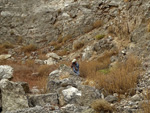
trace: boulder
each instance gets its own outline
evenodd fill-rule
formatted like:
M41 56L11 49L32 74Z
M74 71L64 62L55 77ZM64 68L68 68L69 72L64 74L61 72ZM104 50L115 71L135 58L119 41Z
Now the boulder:
M3 112L1 113L6 113L6 111L10 111L18 109L28 108L29 107L28 105L28 101L23 88L20 84L13 82L10 81L6 79L4 79L0 81L0 88L2 92L2 106Z
M30 91L29 86L27 82L16 82L22 86L25 92L26 93L30 93Z
M111 103L117 102L118 98L117 97L112 95L108 95L105 99L107 101Z
M29 108L27 108L19 110L14 110L10 112L11 111L6 111L6 113L62 113L59 108L58 106L54 106L49 104L44 105L46 106L37 106Z
M1 55L0 56L0 60L4 60L10 58L12 56L9 54L3 54Z
M56 60L50 57L50 58L44 61L44 64L51 65L52 65L56 64Z
M81 96L81 94L82 96L81 91L80 92L77 88L70 86L70 87L62 91L62 93L66 102L69 102L70 101L77 96Z
M0 80L3 79L11 79L13 76L13 68L10 66L4 65L0 65Z
M81 106L80 106L73 104L68 104L65 106L61 107L61 112L64 113L93 113L95 112L85 112L89 110L90 111L89 109L91 109L89 107Z
M50 58L50 57L54 59L59 60L62 58L55 53L48 53L47 52L46 57Z
M59 101L58 103L58 95L55 93L50 93L48 94L44 94L32 95L28 96L29 104L30 107L41 106L45 106L46 104L57 105L58 105Z

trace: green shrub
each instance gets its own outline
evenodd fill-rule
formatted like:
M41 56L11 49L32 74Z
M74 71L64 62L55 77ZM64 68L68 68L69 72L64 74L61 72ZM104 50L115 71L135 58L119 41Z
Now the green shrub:
M105 35L103 34L98 34L100 35L96 35L95 38L97 40L99 40L105 37Z

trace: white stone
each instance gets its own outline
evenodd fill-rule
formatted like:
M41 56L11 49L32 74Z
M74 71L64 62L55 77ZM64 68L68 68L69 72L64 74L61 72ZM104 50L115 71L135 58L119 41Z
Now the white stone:
M48 75L51 76L59 76L60 71L59 70L55 70L53 71Z
M56 63L56 62L53 58L49 58L49 59L44 61L44 64L51 65L57 64Z
M1 55L0 56L0 60L4 60L10 58L12 56L9 54L3 54Z
M71 86L70 88L69 86L69 88L62 91L63 94L66 99L69 100L74 96L81 96L81 91L78 90L78 89Z
M0 79L8 79L12 78L13 74L13 68L11 66L5 65L0 65Z
M50 58L50 57L58 60L62 58L55 53L48 53L47 52L46 57Z

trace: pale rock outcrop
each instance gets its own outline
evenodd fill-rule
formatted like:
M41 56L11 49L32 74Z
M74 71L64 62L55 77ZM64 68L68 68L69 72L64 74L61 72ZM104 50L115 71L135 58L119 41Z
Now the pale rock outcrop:
M47 53L46 56L47 57L49 58L50 57L54 59L59 60L62 58L55 53Z
M41 106L45 106L46 104L57 105L59 104L58 99L58 95L55 93L49 93L47 94L42 94L34 95L30 95L28 96L29 104L30 107Z
M69 87L66 89L62 91L62 93L64 97L65 101L69 102L70 100L76 96L81 96L81 94L82 96L81 91L78 90L78 89L71 86L72 87Z
M2 108L3 112L1 113L6 113L6 112L18 109L28 108L29 107L28 105L28 101L23 88L20 84L12 82L8 81L10 80L4 79L0 81L0 88L2 92Z
M11 66L5 65L0 65L0 79L11 79L13 76L13 68Z
M3 54L1 55L0 56L0 60L4 60L9 58L13 55L9 54Z

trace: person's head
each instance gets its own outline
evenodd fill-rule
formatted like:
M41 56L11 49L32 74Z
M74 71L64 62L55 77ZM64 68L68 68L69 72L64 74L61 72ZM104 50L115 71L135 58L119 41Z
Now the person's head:
M76 59L73 59L72 62L72 64L75 64L76 63Z

